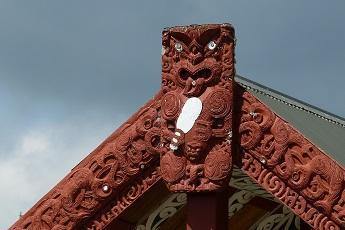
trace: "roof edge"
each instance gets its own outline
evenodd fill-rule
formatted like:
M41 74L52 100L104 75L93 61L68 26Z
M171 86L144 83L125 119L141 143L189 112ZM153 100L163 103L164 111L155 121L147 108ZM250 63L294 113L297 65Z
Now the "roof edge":
M277 100L287 105L311 114L319 118L340 126L345 128L345 118L339 116L322 109L313 105L307 103L301 100L295 98L263 85L238 75L235 76L235 81L239 84L246 89L256 92L269 97L275 100Z

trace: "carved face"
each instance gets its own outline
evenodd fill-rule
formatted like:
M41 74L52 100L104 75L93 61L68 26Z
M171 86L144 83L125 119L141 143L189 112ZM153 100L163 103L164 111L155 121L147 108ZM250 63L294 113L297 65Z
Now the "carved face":
M163 88L167 91L181 87L184 95L188 97L199 96L205 91L206 87L216 84L220 81L224 66L220 63L224 62L223 56L230 52L229 44L233 42L234 32L231 26L226 23L221 25L194 25L186 27L174 27L163 31L163 55L162 59L163 77Z
M196 141L189 141L191 142L187 142L186 145L185 150L187 158L188 158L191 162L196 161L201 157L202 151L203 151L205 147L205 143L204 142Z
M205 25L178 26L163 31L162 70L162 93L160 114L162 119L161 126L161 140L164 151L161 155L160 162L163 179L167 182L171 191L212 191L217 190L227 183L230 173L232 162L230 141L226 140L232 127L232 120L233 78L235 73L234 62L234 30L230 24L209 24Z

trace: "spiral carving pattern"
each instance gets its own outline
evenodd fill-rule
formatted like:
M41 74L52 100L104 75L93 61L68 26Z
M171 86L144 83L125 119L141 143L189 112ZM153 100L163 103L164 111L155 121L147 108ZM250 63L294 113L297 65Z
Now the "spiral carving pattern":
M345 196L344 188L345 184L345 174L343 169L324 153L311 143L282 119L276 115L249 93L238 87L237 89L242 97L241 117L239 129L241 149L243 153L242 162L244 172L245 171L268 191L278 198L289 207L306 222L316 229L341 229L345 228L345 204L343 200Z

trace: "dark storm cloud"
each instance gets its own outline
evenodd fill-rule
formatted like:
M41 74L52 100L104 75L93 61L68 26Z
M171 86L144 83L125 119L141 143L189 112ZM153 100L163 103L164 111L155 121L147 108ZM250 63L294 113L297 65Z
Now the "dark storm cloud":
M331 105L324 99L316 100L321 96L316 90L326 90L324 86L328 81L332 89L344 82L339 75L344 72L345 32L341 25L345 18L343 13L344 3L335 4L329 3L310 4L291 1L283 3L278 1L269 1L233 3L229 1L215 2L198 1L195 5L189 1L150 2L143 1L123 3L112 1L99 2L87 1L58 1L52 2L40 1L12 2L2 7L0 18L1 22L0 55L1 83L14 92L19 102L21 96L46 104L60 103L67 107L82 109L93 107L111 110L111 107L132 111L150 97L158 89L160 80L160 32L163 27L176 24L231 21L236 25L239 43L237 48L238 72L255 80L269 85L300 98L323 107L341 115L345 115L345 108L335 105Z
M227 1L80 1L66 0L54 1L33 0L29 1L1 1L0 6L0 158L5 169L13 170L13 180L24 181L36 174L47 174L42 168L25 165L17 165L26 162L22 147L28 146L32 149L42 150L44 146L54 146L55 141L59 140L58 148L49 148L46 156L36 155L34 165L47 164L46 157L56 155L65 159L74 154L74 160L81 158L87 153L79 153L78 145L83 150L95 145L158 90L160 82L161 31L163 27L180 24L232 22L236 28L238 43L236 48L237 62L237 72L241 75L339 115L345 117L345 93L344 89L345 57L345 13L345 2L341 0L331 1ZM16 193L13 202L18 201L15 209L3 211L8 216L4 217L7 224L14 220L17 214L31 206L38 196L26 197L25 201L16 200ZM63 176L71 166L55 162L53 175ZM52 184L41 182L39 194L44 194ZM45 136L46 129L55 137ZM28 170L23 174L15 169ZM13 183L13 190L17 189Z

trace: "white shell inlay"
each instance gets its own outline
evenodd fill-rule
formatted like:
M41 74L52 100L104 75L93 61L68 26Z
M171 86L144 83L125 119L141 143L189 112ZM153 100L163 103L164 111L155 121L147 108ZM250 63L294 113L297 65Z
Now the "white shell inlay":
M180 114L177 120L176 127L176 128L181 130L185 133L189 132L192 128L196 120L199 116L202 110L202 103L200 99L196 97L193 97L188 99L184 105Z
M104 192L108 192L109 190L109 186L108 185L104 185L102 188L102 189Z
M215 42L213 41L211 41L208 43L208 47L210 50L214 50L216 47L217 46Z
M175 49L179 52L181 52L183 49L182 45L180 43L176 43L175 45Z
M172 151L176 151L178 148L178 146L171 143L169 146Z

